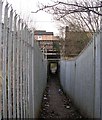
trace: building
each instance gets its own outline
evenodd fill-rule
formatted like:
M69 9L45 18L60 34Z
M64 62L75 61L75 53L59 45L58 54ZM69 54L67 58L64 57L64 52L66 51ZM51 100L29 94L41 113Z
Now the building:
M48 56L56 55L56 54L59 50L59 44L60 46L59 42L60 44L59 36L54 36L53 32L47 32L44 30L36 30L35 32L34 30L34 35L35 39L38 43L39 46L41 50L45 55L45 56L49 57Z

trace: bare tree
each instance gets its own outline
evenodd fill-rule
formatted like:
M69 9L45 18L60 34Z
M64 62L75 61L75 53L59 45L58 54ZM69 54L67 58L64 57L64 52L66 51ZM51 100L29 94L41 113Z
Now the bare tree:
M79 1L81 2L75 1L71 2L67 0L67 2L63 2L59 1L53 2L53 4L47 5L42 4L40 5L38 10L36 11L35 12L35 13L41 11L39 10L43 10L51 14L53 14L55 20L56 20L63 23L64 25L68 25L72 27L74 25L75 28L75 25L78 30L86 31L90 31L92 33L98 31L96 30L100 28L100 16L102 16L102 12L101 14L100 9L102 6L101 2L97 0L85 0Z

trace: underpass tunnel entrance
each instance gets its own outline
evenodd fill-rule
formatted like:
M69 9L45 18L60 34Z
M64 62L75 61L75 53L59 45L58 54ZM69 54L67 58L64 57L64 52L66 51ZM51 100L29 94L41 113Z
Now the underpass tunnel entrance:
M60 66L59 61L48 61L48 74L49 76L54 75L55 75L59 76L60 68Z

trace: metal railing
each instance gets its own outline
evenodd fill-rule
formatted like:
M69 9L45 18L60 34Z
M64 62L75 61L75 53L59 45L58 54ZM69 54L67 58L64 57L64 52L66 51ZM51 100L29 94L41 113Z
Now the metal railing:
M23 22L19 15L17 15L15 11L13 9L8 3L6 4L4 10L4 14L3 11L3 4L2 0L0 0L0 91L0 101L1 99L0 107L1 113L0 118L34 118L36 113L35 114L36 110L34 106L35 102L34 99L35 94L34 91L36 88L34 87L35 81L38 81L39 77L42 77L45 82L41 82L44 84L42 85L40 84L42 88L40 92L43 93L46 81L46 64L44 60L43 61L43 56L37 45L34 41L34 32L28 29L28 28L27 24ZM41 65L42 66L34 67L37 63ZM40 70L39 72L39 69L43 69L42 71ZM34 75L37 74L38 76ZM4 20L1 19L5 18L4 19ZM37 71L38 73L35 72Z

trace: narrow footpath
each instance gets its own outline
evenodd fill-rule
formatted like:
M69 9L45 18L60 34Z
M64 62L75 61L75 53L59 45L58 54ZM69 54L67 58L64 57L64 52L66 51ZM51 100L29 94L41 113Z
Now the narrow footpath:
M39 118L46 118L44 119L49 118L70 118L67 120L74 119L81 119L81 118L83 119L82 115L81 115L73 105L70 99L71 98L67 98L69 97L65 95L62 90L59 82L57 77L55 76L51 76L48 81L48 83L45 91L44 94L42 102L42 106L40 112Z

